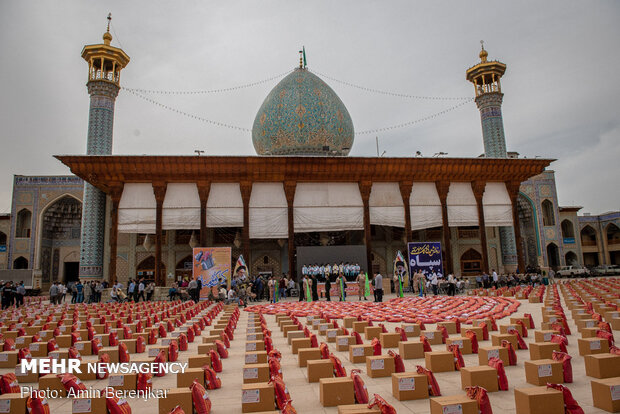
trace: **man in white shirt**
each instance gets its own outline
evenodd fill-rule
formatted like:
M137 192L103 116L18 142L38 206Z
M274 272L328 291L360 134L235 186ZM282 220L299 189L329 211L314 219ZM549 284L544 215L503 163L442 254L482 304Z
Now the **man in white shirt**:
M431 281L430 279L432 289L435 296L438 294L438 277L434 270L431 276Z
M498 288L498 284L499 278L497 273L494 268L493 270L492 268L492 277L493 283L496 289Z
M374 279L375 302L382 302L383 292L382 276L380 273L376 273Z

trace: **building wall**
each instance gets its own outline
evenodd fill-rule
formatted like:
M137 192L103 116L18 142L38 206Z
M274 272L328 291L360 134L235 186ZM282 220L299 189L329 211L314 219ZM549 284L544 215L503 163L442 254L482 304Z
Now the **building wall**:
M0 244L0 269L7 269L8 245L9 241L10 229L11 224L10 215L4 215L0 217L0 230L6 237L6 244Z
M594 230L597 242L596 246L582 246L582 257L585 263L585 255L589 253L596 253L598 260L598 264L619 264L620 250L620 240L616 238L608 241L608 232L613 225L620 229L620 211L615 211L597 215L588 215L578 216L578 234L575 236L581 240L581 232L588 226Z
M574 263L569 263L568 257L570 253L574 254L577 259L576 265L583 266L583 258L581 244L580 231L577 213L576 209L575 211L560 211L560 229L562 233L562 238L564 246L564 256L566 265L570 265ZM573 229L574 234L571 238L569 234L565 234L561 224L565 222L570 223Z

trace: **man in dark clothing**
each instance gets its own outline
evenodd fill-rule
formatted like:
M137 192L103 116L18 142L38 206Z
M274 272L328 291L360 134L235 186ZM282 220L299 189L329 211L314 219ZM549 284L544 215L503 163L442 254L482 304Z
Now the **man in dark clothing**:
M329 301L330 301L330 290L331 286L330 275L326 276L325 287L325 292L326 300Z
M317 278L314 276L312 276L312 288L311 286L312 294L312 300L314 301L318 301L319 299L318 295L318 291Z

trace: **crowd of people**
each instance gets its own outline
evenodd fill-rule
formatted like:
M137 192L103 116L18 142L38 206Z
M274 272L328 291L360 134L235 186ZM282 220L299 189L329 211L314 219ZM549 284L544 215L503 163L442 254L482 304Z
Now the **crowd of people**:
M340 264L336 263L332 265L328 263L320 264L304 264L301 269L302 276L314 277L323 282L327 280L330 277L342 275L349 281L354 281L361 272L361 266L357 263L340 262Z
M19 306L23 305L26 292L23 281L20 281L17 285L12 281L5 282L0 282L1 308L3 309L7 309L13 306Z

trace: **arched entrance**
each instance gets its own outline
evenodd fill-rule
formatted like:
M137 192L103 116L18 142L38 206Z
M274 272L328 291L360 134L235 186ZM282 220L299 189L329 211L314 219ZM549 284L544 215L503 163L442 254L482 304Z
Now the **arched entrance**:
M30 236L32 223L32 214L29 210L24 208L18 212L17 217L16 223L15 238L29 238Z
M596 231L590 225L586 225L580 232L580 236L583 254L583 264L588 267L592 267L600 265L599 257L598 248L598 240Z
M620 264L620 228L611 222L606 228L607 248L609 252L609 264L614 265Z
M144 278L148 282L156 282L155 271L155 260L154 256L149 256L141 262L139 264L137 267L137 278ZM165 280L166 270L164 263L160 263L161 280Z
M566 219L564 220L563 220L561 224L562 236L565 239L573 239L573 243L574 241L575 235L573 223L570 220Z
M577 255L574 252L570 251L566 253L565 258L566 265L571 265L575 266L579 264L578 261Z
M183 279L187 278L189 281L192 277L192 267L193 259L192 255L188 255L182 259L176 264L175 273L175 280L179 281L179 277Z
M532 203L529 199L522 194L519 194L518 199L518 210L522 239L522 247L525 254L525 264L528 269L536 269L538 266L538 256L540 252L539 243L536 228L538 227L536 213Z
M14 260L13 265L13 269L28 269L28 260L22 256L21 256Z
M546 248L547 254L548 265L550 268L557 269L560 265L559 250L557 245L554 243L549 243Z
M460 260L461 264L461 275L464 276L477 275L482 273L482 256L479 252L472 248L463 253Z

